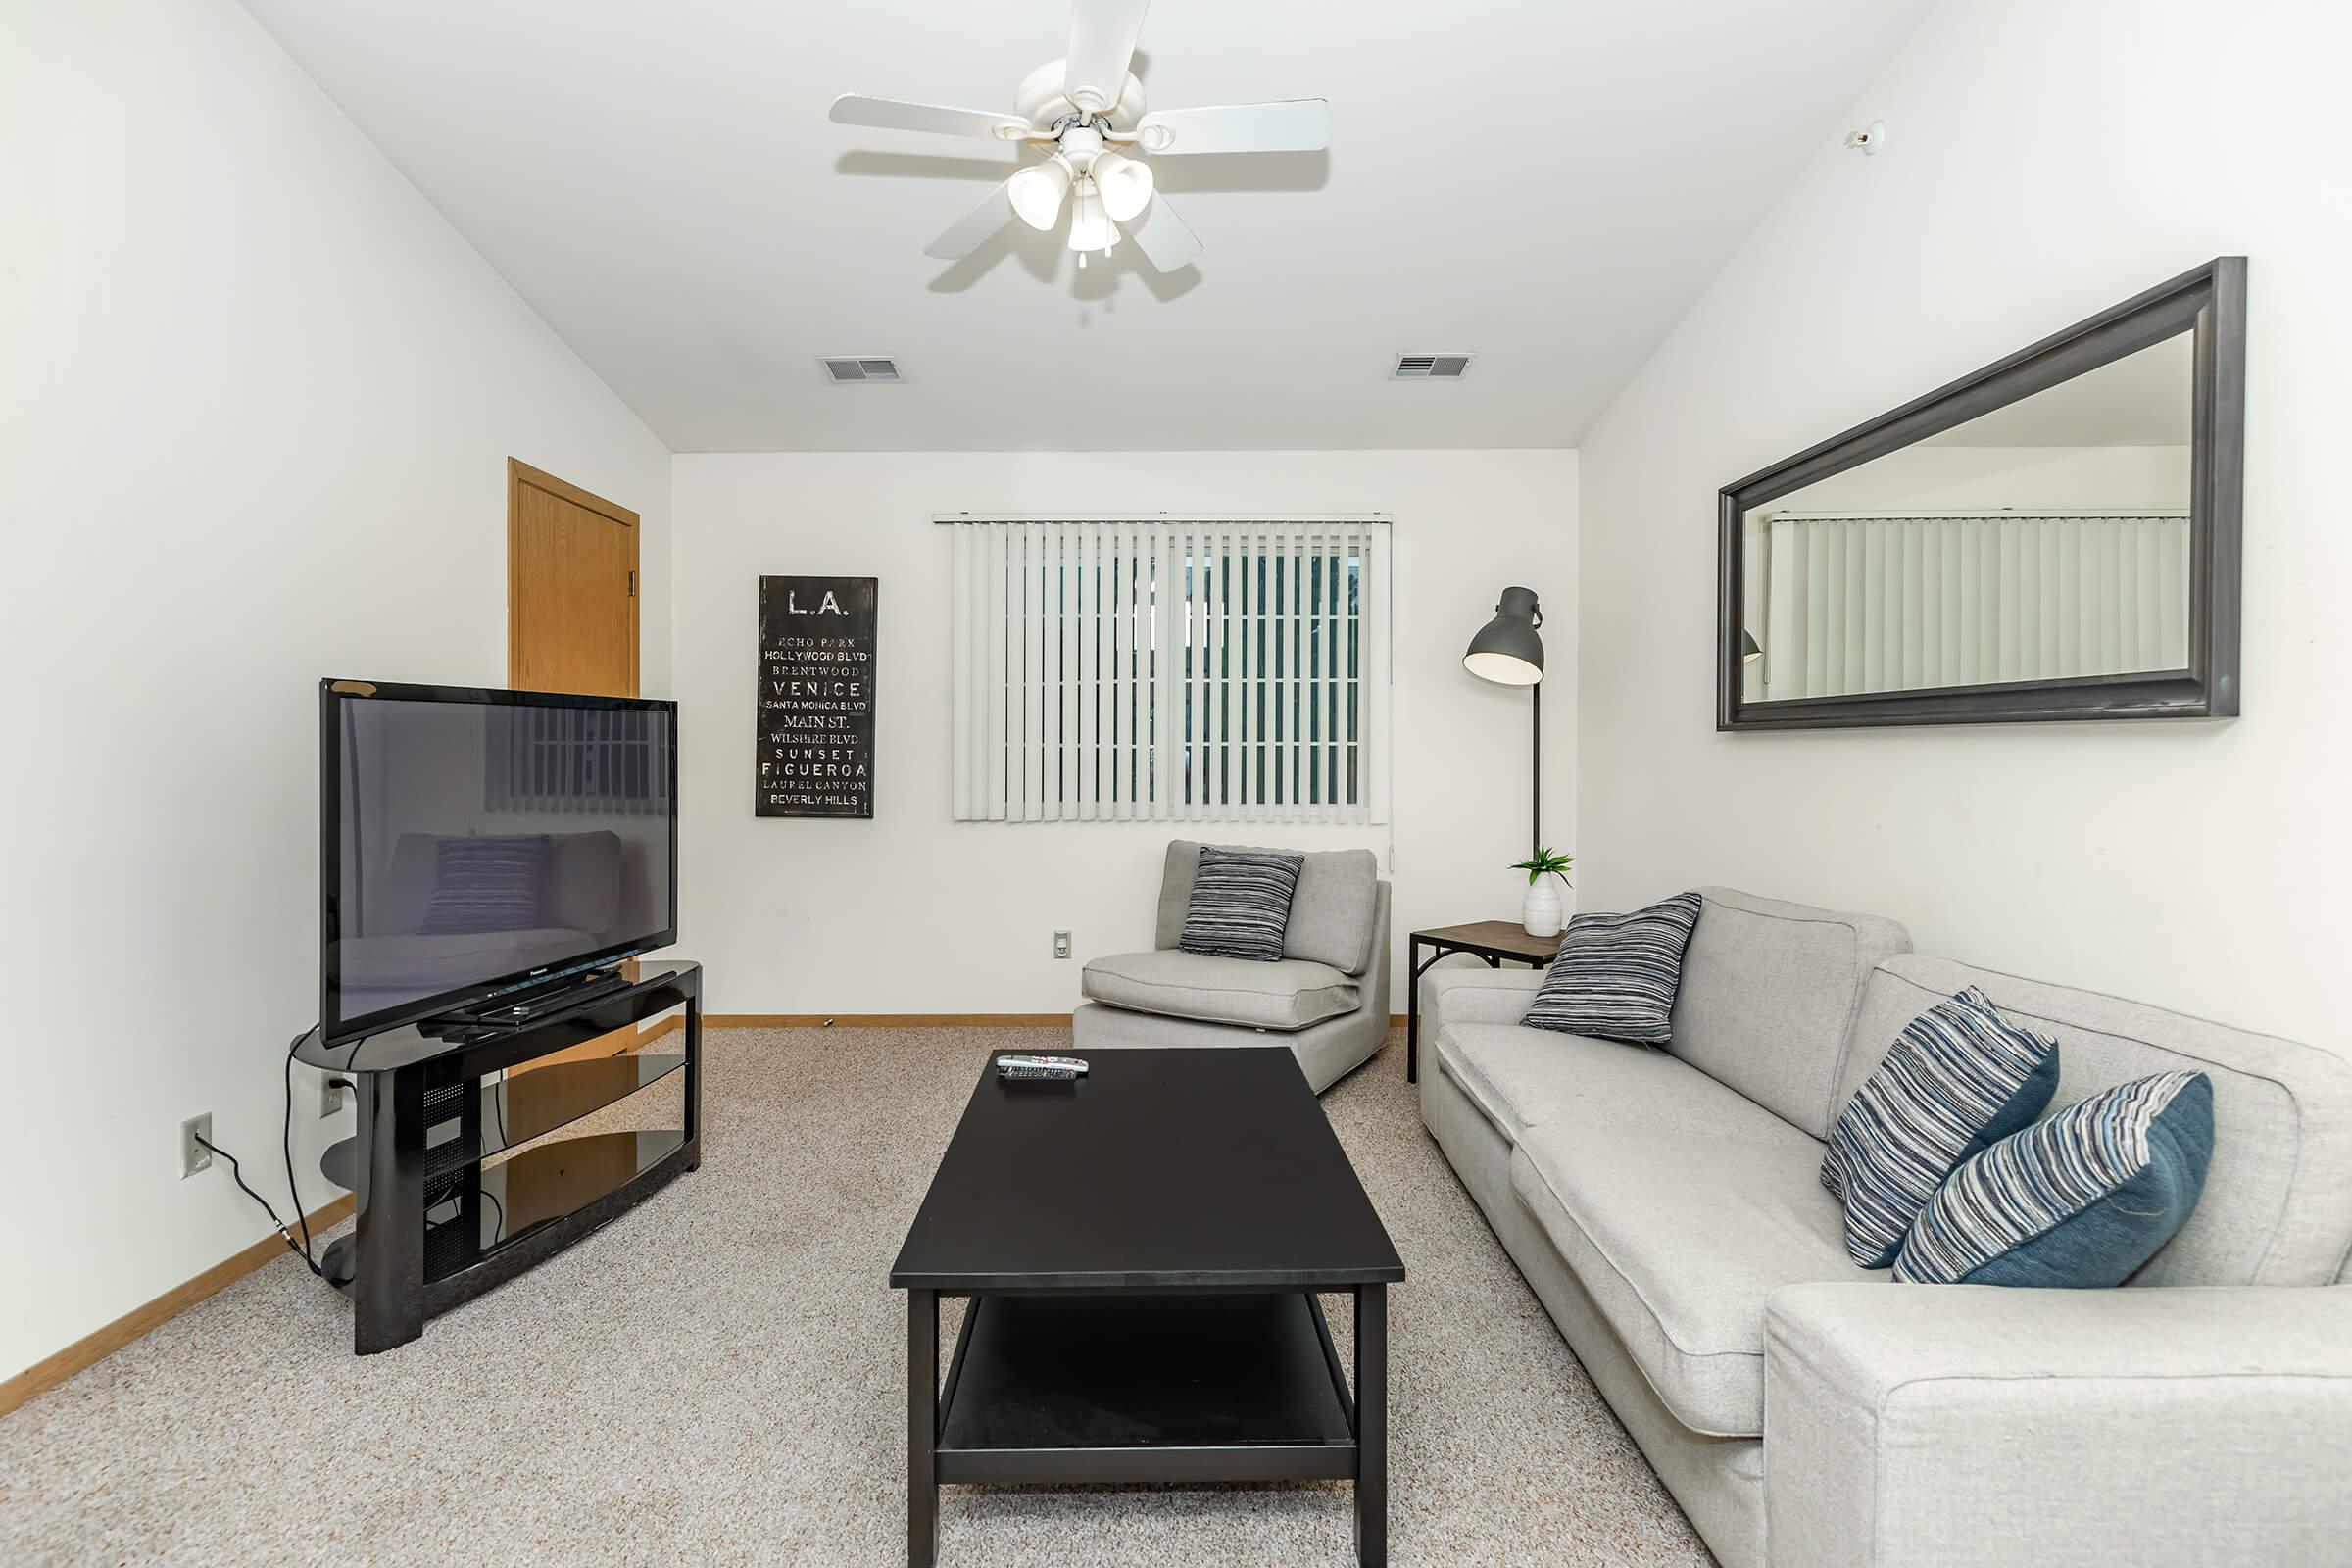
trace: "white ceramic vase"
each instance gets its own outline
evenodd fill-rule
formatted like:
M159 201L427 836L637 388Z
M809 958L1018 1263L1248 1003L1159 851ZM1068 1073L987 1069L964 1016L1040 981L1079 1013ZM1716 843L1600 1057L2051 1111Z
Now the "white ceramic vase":
M1563 929L1565 914L1557 873L1544 873L1529 885L1523 898L1522 924L1527 934L1537 937L1557 936Z

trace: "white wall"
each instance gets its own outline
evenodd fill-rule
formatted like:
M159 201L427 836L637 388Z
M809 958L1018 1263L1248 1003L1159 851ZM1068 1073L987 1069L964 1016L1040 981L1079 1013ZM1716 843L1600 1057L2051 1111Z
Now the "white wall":
M646 521L643 674L648 691L668 690L667 453L230 0L12 0L0 25L0 515L6 516L11 744L0 769L9 824L5 951L37 988L15 998L20 1027L6 1057L9 1135L0 1141L0 1377L13 1373L239 1250L268 1229L221 1166L182 1183L175 1158L180 1119L207 1109L257 1186L279 1201L280 1061L287 1038L316 1017L316 695L321 674L496 684L504 682L505 460L511 453L639 511ZM314 1094L297 1102L297 1159L311 1206L325 1201Z
M2352 413L2352 315L2341 264L2352 237L2343 192L2342 83L2352 75L2352 24L2341 9L2276 0L2216 11L2193 0L1945 0L1885 75L1825 137L1822 153L1583 445L1582 820L1586 907L1625 906L1702 880L1891 915L1910 925L1919 948L2318 1040L2345 1040L2338 975L2351 928L2335 887L2352 853L2343 795L2352 743L2333 698L2352 663L2352 541L2336 476ZM2233 721L1719 735L1712 728L1716 488L2221 253L2251 257L2243 717ZM1836 132L1882 116L1891 131L1886 153L1868 159L1836 148Z
M714 1012L1051 1012L1071 1007L1085 957L1148 946L1165 842L1175 836L1378 848L1395 882L1396 946L1410 927L1515 914L1528 828L1529 698L1466 675L1460 655L1506 584L1534 586L1548 606L1544 836L1572 850L1576 454L1522 452L778 455L680 456L673 466L676 669L682 700L681 950L706 961ZM1369 828L1174 823L957 824L950 816L950 539L930 521L934 512L1064 512L1089 509L1270 514L1377 509L1394 514L1394 824ZM752 805L757 589L762 573L878 576L876 818L870 821L755 818ZM1074 960L1050 956L1054 928L1074 930Z

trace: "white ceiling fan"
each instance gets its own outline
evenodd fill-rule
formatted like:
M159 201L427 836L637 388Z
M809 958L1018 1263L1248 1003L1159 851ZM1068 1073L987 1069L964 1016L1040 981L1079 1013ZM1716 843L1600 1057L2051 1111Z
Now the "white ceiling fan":
M1045 161L1025 165L970 213L927 246L925 254L948 261L964 257L1014 217L1045 232L1054 227L1066 198L1072 207L1068 243L1083 268L1090 253L1108 255L1124 230L1149 262L1163 273L1185 267L1200 253L1201 243L1155 189L1147 155L1316 151L1329 145L1329 102L1313 99L1146 113L1142 86L1129 68L1149 0L1075 0L1067 57L1040 66L1023 80L1011 115L847 94L833 101L829 118L838 123L989 138L1049 149Z

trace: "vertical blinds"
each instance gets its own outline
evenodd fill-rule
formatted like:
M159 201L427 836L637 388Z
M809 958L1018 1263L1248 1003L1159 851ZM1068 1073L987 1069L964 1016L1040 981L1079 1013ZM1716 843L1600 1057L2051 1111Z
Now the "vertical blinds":
M525 813L666 814L672 807L668 797L674 731L669 715L642 710L493 707L483 711L488 736L484 806L490 811Z
M951 519L954 553L954 808L956 819L1023 821L1151 819L1378 822L1388 820L1389 537L1385 519Z
M1858 514L1784 513L1771 515L1767 534L1764 692L1773 700L2186 667L2189 519L2186 514Z

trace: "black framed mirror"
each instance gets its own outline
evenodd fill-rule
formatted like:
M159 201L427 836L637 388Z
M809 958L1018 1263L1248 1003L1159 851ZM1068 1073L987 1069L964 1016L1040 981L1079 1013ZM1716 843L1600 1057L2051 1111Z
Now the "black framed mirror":
M2238 662L2246 270L2244 258L2225 256L1724 489L1719 494L1718 730L2236 715L2240 699Z

